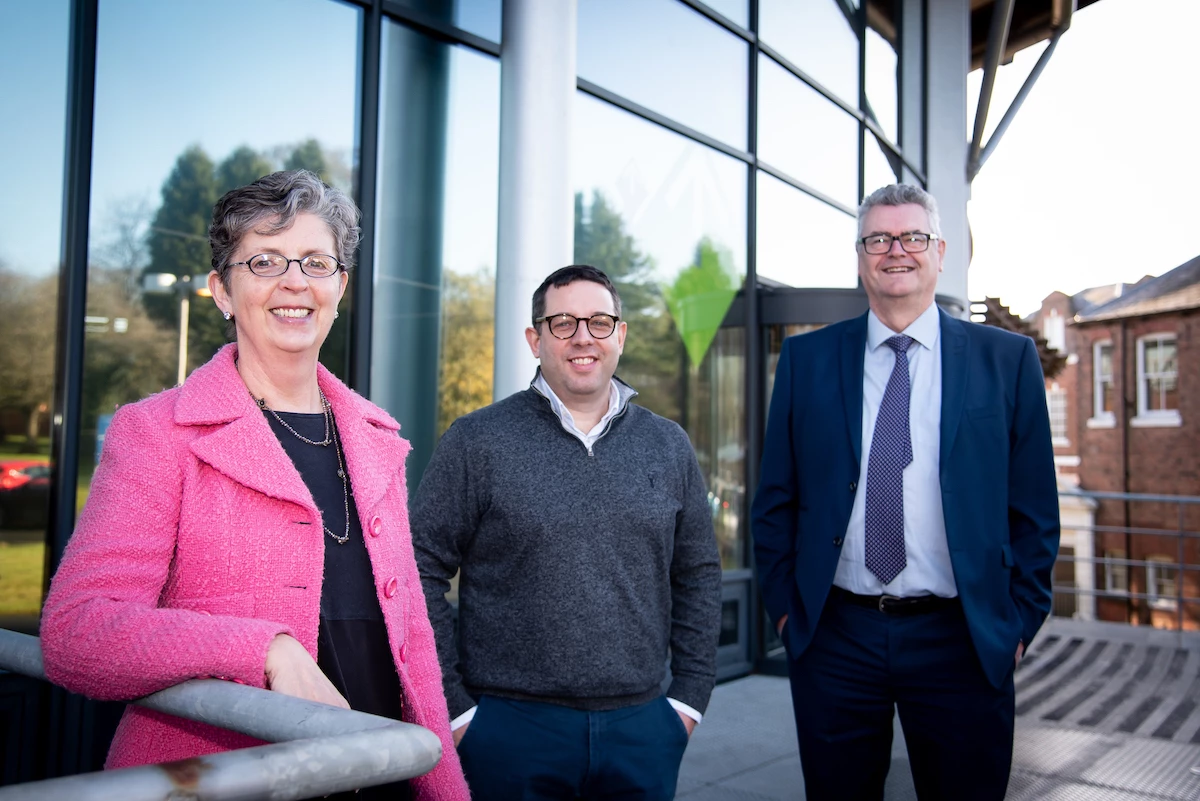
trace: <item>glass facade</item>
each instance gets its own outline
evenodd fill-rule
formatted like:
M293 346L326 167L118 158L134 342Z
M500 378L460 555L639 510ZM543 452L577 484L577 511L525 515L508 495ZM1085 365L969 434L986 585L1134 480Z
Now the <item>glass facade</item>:
M210 260L205 234L213 202L225 191L278 168L307 167L354 195L366 214L360 264L321 358L325 365L396 416L414 447L408 466L413 489L439 436L456 417L492 401L500 162L502 0L11 0L0 5L0 74L25 123L0 130L0 167L20 193L6 193L0 227L0 464L18 462L36 513L17 522L0 478L0 625L34 631L46 580L74 521L48 522L47 506L81 508L113 408L177 384L225 342L223 322L204 290ZM753 661L744 621L755 619L747 513L772 362L769 326L737 303L762 291L854 290L854 208L865 192L895 180L902 164L923 165L923 154L900 139L900 32L872 13L901 3L855 4L837 0L578 0L577 77L568 165L574 200L574 259L609 271L622 293L630 333L618 373L641 393L636 401L682 425L693 441L707 484L728 590L723 648L740 649L743 672ZM94 12L95 46L84 84L69 88L72 22ZM68 174L70 108L92 109L93 125L77 175ZM64 230L71 221L88 232L86 254L64 253ZM77 488L54 487L53 454L68 454ZM86 295L84 320L69 319L62 286ZM297 42L321 42L319 59L283 58ZM56 344L83 339L78 359L56 355ZM56 386L68 396L60 420L53 414Z

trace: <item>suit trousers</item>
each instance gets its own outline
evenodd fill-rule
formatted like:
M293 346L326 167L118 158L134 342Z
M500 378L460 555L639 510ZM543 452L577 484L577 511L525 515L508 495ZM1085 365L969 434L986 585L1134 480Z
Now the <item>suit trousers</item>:
M919 801L1003 801L1011 765L1015 713L1012 669L998 689L987 680L974 649L963 612L957 604L905 616L856 605L830 593L810 646L788 662L807 801L881 801L890 764L894 713L898 710Z
M688 741L687 730L664 696L644 704L610 711L583 711L557 705L484 696L459 746L458 752L474 801L509 801L540 799L616 799L668 801L674 797L681 760Z

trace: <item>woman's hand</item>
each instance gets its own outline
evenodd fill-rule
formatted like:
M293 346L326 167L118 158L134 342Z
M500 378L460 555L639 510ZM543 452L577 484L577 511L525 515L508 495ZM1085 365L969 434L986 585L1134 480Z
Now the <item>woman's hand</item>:
M310 655L297 640L287 634L277 634L268 647L264 671L267 689L292 696L349 709L349 704L323 673Z

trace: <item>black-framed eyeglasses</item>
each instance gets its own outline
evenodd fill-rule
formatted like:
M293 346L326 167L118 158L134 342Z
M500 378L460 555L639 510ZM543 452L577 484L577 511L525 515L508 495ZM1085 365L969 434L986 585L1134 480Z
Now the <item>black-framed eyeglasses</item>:
M920 232L910 232L895 236L884 234L875 234L861 238L857 241L862 245L865 252L872 255L882 255L890 252L893 241L899 241L903 250L908 253L917 253L926 251L931 241L939 239L937 235Z
M612 335L615 330L620 319L617 315L597 314L590 317L577 317L563 313L555 315L540 317L533 321L535 326L545 321L551 334L556 338L565 340L570 339L575 335L580 322L584 322L591 336L597 339L605 339Z
M250 257L247 261L231 263L230 267L244 265L254 274L261 277L277 277L285 274L292 262L298 263L303 274L315 278L329 277L344 268L343 264L331 255L318 253L309 255L301 259L290 259L280 254L266 253Z

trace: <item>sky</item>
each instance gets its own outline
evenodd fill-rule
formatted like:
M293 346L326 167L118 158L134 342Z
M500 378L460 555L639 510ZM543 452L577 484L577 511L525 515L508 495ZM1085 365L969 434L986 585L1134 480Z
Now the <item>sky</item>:
M1200 29L1200 3L1195 0L1101 0L1077 13L1046 68L996 150L974 182L968 212L974 239L974 256L968 275L970 298L997 297L1021 316L1036 310L1044 297L1057 290L1072 294L1085 288L1163 274L1200 254L1200 236L1195 235L1200 166L1196 140L1200 122L1200 70L1194 58L1195 32ZM988 127L995 126L1044 48L1043 44L1023 51L999 73ZM982 70L969 75L969 117L973 119Z

